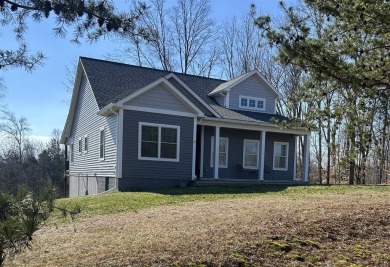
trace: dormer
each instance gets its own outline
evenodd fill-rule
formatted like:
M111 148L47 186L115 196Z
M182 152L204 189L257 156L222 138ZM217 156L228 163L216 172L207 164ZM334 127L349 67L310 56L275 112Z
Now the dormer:
M232 80L226 82L218 86L211 92L207 95L212 97L222 106L231 109L276 114L276 106L277 100L281 99L281 95L263 76L259 71L255 70L251 72L240 76Z

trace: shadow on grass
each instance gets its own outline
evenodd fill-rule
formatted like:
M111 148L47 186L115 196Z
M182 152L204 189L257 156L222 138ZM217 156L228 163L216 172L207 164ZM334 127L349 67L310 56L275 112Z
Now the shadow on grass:
M267 185L261 184L263 185L216 185L198 186L194 186L182 188L158 189L136 190L132 190L132 192L147 192L160 194L167 195L186 195L209 194L243 194L266 193L284 192L287 188L297 186L295 185Z

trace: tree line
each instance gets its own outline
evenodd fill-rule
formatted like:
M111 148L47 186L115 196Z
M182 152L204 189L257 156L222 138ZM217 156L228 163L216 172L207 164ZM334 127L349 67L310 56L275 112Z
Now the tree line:
M21 186L27 189L34 194L38 194L44 190L48 186L55 189L56 197L66 197L66 181L64 175L64 160L65 162L64 152L59 143L60 137L60 130L54 130L50 139L47 143L37 140L31 139L28 135L30 131L28 120L24 117L18 117L13 113L9 111L2 111L0 126L1 139L0 162L0 193L16 194Z

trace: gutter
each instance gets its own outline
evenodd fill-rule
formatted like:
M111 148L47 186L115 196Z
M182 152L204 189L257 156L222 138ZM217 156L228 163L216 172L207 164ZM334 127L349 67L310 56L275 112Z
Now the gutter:
M224 123L241 124L253 126L263 127L272 128L280 130L286 129L287 130L298 131L302 133L303 134L302 132L305 132L306 134L310 134L311 131L306 129L307 128L302 127L286 128L282 128L277 125L263 122L256 122L244 121L229 119L224 119L208 117L206 117L202 119L205 121L219 122ZM202 122L199 123L202 124Z

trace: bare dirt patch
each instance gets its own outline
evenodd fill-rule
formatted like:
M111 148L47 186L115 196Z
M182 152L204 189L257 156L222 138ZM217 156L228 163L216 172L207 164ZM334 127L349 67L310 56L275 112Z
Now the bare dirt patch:
M77 221L74 229L72 224L44 228L37 233L31 250L17 257L10 265L23 266L390 266L390 191L340 194L331 194L300 196L262 196L251 198L224 199L211 202L196 202L183 205L164 206L133 212L128 212L112 215L98 216Z

